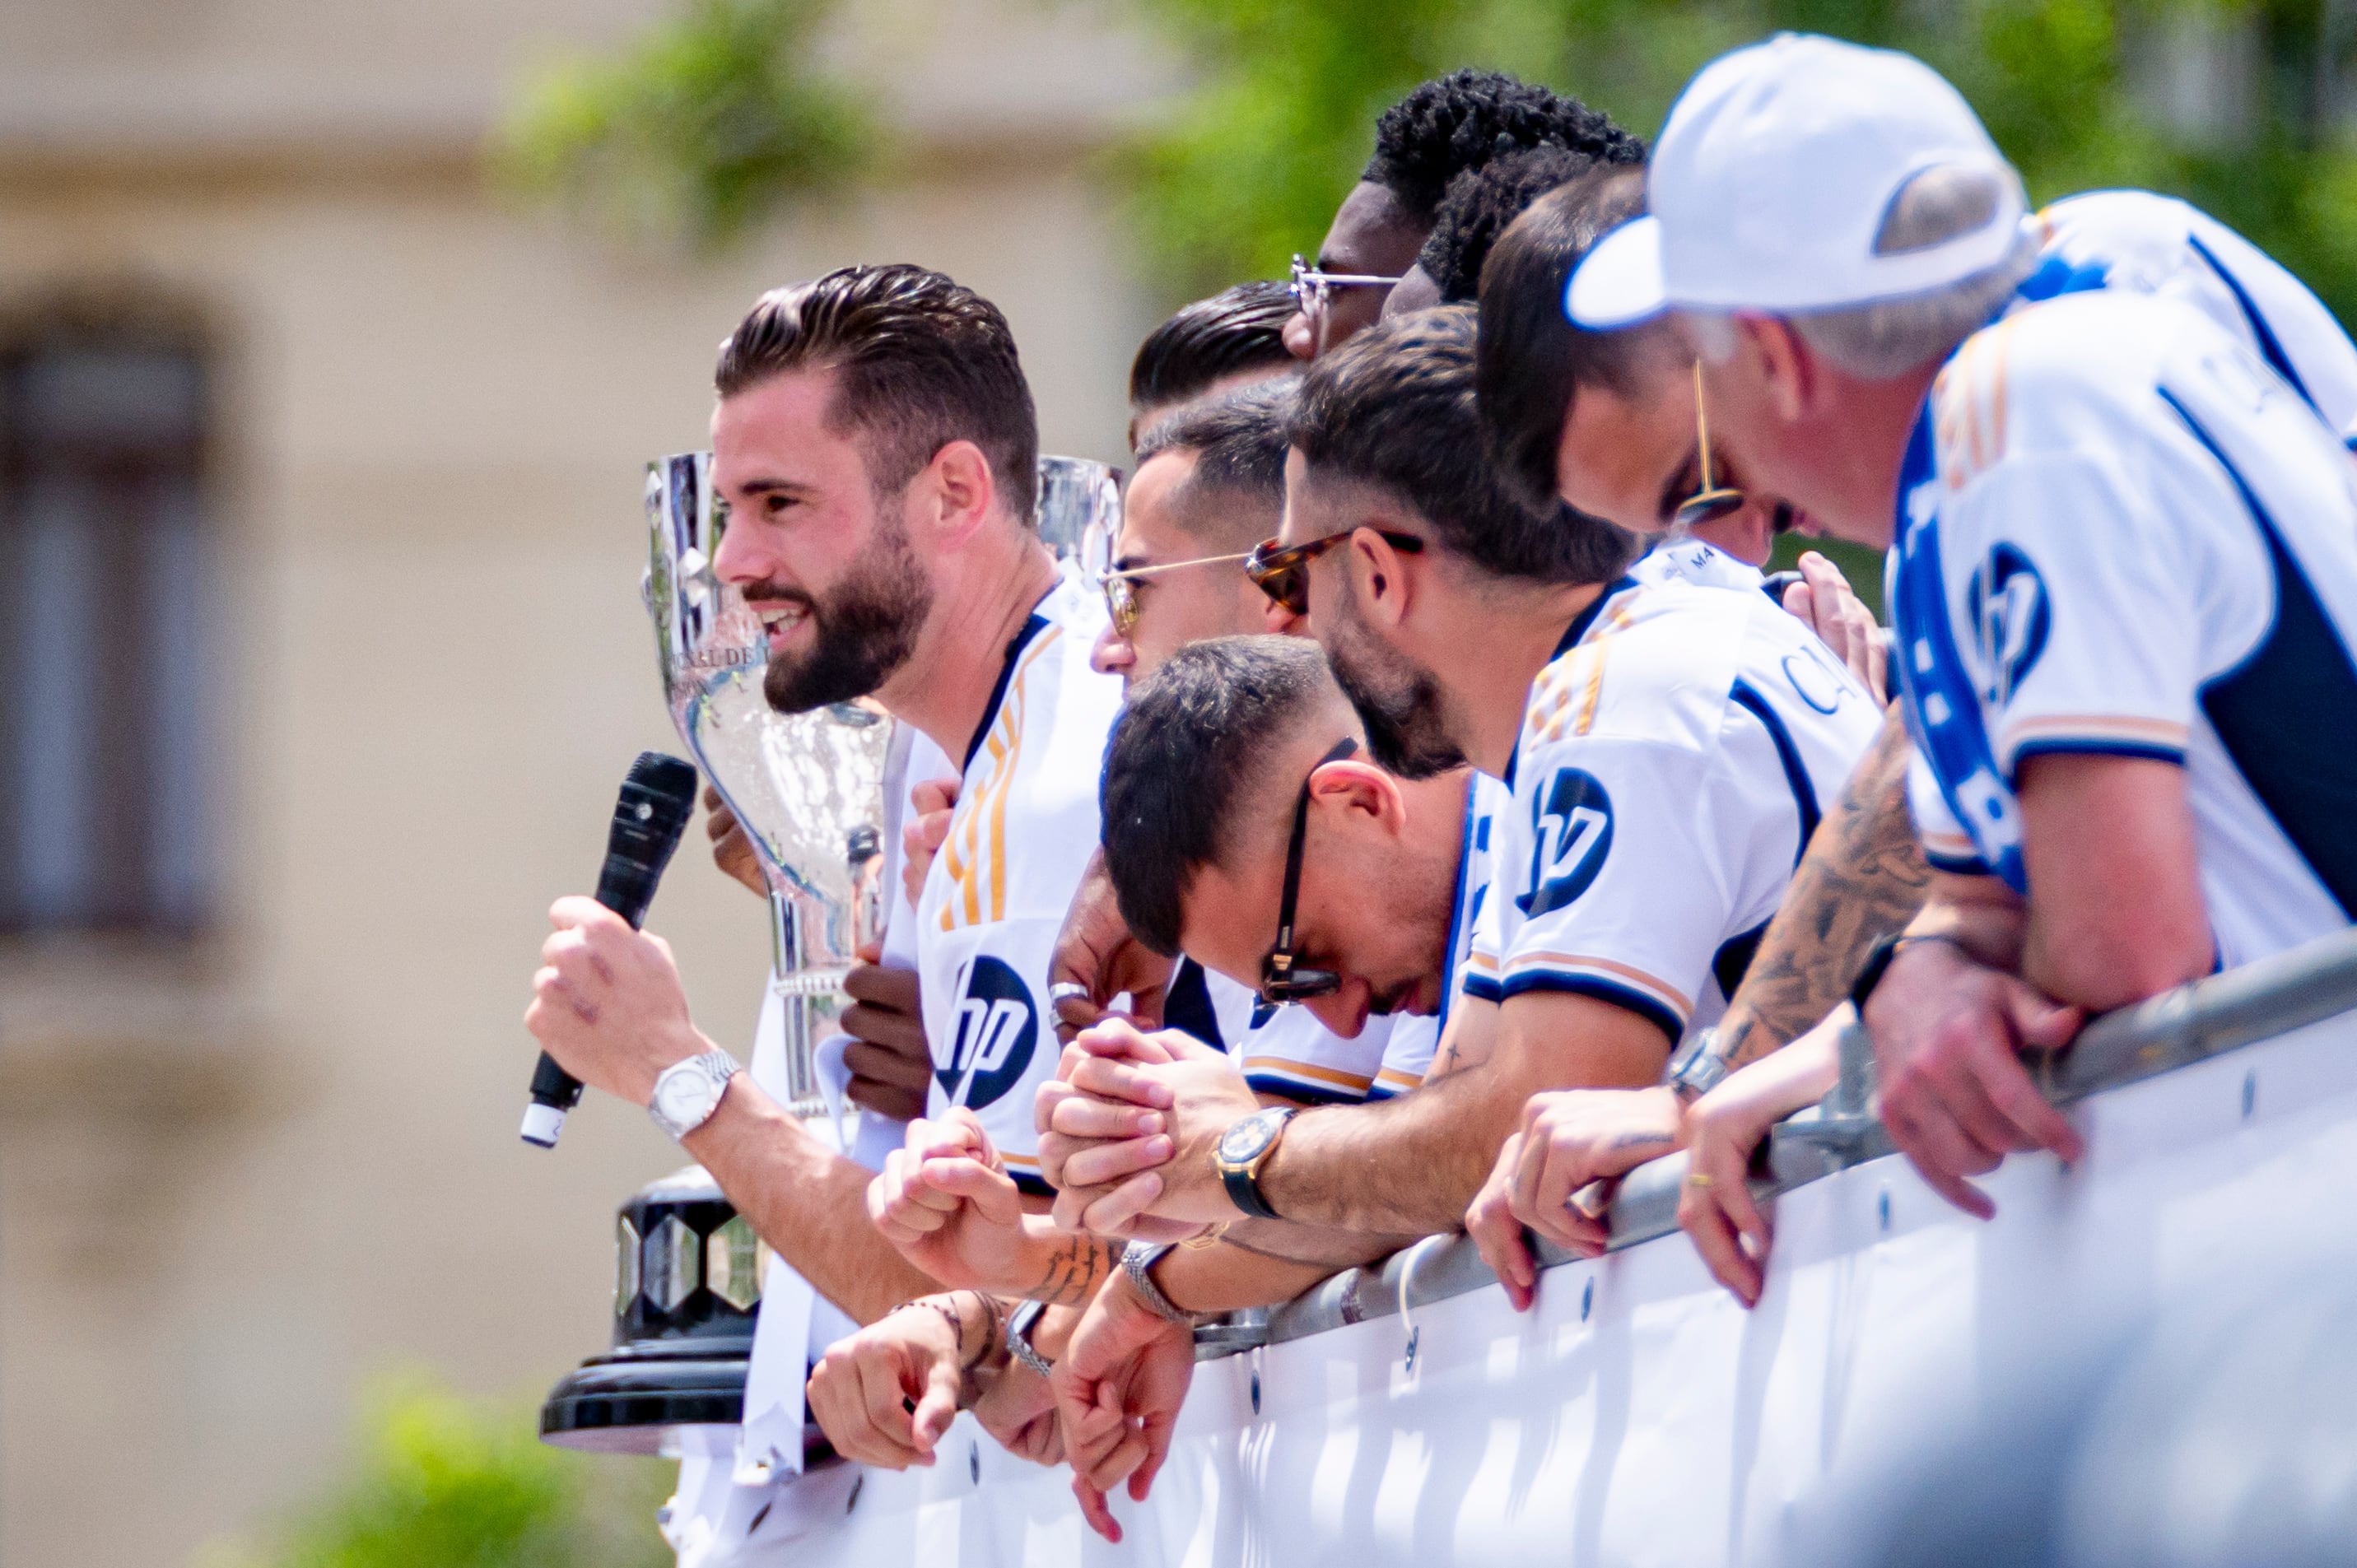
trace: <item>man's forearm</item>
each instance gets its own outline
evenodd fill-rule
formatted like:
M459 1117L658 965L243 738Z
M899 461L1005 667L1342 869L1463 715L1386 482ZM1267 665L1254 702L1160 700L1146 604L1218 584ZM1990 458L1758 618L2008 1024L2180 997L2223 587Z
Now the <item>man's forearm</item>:
M940 1289L938 1283L905 1261L872 1225L865 1205L871 1172L828 1149L746 1076L737 1076L711 1119L684 1140L684 1147L708 1172L759 1235L822 1294L862 1325L872 1323L899 1305Z
M1196 1251L1181 1248L1169 1255L1155 1271L1155 1281L1172 1303L1192 1312L1222 1312L1287 1302L1350 1263L1308 1263L1225 1243ZM1358 1261L1368 1262L1394 1249L1386 1246Z
M1480 1189L1530 1095L1546 1084L1525 1081L1495 1058L1428 1082L1415 1091L1381 1103L1321 1109L1297 1117L1261 1172L1260 1186L1269 1204L1284 1218L1297 1224L1370 1233L1384 1238L1418 1237L1458 1229L1468 1205Z
M1905 801L1910 746L1895 703L1878 736L1809 845L1719 1027L1730 1061L1738 1067L1762 1057L1813 1026L1845 999L1858 969L1876 940L1905 929L1925 901L1931 875L1916 841Z

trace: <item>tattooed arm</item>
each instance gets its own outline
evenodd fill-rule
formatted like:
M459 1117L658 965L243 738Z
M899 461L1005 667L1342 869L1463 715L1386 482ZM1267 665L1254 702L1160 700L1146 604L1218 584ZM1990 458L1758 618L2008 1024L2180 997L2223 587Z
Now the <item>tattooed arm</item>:
M1841 798L1813 837L1792 880L1719 1026L1721 1046L1733 1067L1745 1066L1807 1031L1841 1003L1872 944L1905 928L1927 900L1931 875L1914 837L1904 795L1910 749L1898 704L1892 703L1874 745L1857 768Z

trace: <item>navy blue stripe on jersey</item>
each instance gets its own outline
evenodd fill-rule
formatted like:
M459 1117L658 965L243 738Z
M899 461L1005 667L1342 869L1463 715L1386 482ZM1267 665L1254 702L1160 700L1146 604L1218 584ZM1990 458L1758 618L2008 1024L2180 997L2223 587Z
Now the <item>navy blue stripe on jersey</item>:
M2266 318L2239 281L2196 236L2188 235L2188 244L2215 274L2233 295L2266 361L2312 409L2317 405Z
M1340 1090L1332 1090L1310 1086L1292 1078L1246 1072L1246 1084L1257 1094L1264 1094L1307 1105L1355 1105L1364 1102L1365 1095Z
M1555 993L1586 995L1629 1009L1660 1027L1674 1044L1683 1036L1684 1022L1676 1013L1646 993L1593 974L1533 969L1516 974L1498 988L1501 1002L1524 993Z
M1058 1191L1039 1176L1027 1172L1010 1169L1007 1174L1019 1191L1028 1195L1054 1198Z
M961 769L969 769L993 727L1013 677L1020 655L1028 643L1049 625L1046 618L1035 613L1028 617L1023 626L1006 646L1003 666L986 703L983 716L965 750Z
M1461 984L1462 993L1470 998L1493 1004L1501 1003L1505 994L1502 985L1493 977L1468 972Z
M1793 861L1796 868L1822 818L1812 780L1789 731L1765 698L1747 682L1738 679L1730 693L1731 700L1752 714L1767 730L1775 747L1794 800L1799 823L1799 835Z
M1926 863L1932 870L1951 875L1982 876L1994 875L1986 860L1976 854L1949 855L1924 849L1923 853Z
M2021 762L2040 755L2103 755L2149 759L2181 765L2186 757L2182 747L2161 742L2121 739L2114 737L2079 737L2061 736L2022 742L2015 750L2013 764L2017 779Z
M1478 917L1479 903L1487 886L1470 888L1469 898L1468 878L1474 861L1477 830L1484 841L1479 847L1485 849L1489 824L1477 819L1478 776L1469 770L1466 784L1459 861L1456 876L1456 892L1444 961L1443 983L1438 1012L1439 1026L1445 1028L1457 984L1458 957L1465 928Z
M1179 1029L1205 1044L1223 1051L1228 1048L1222 1034L1202 967L1190 958L1183 960L1166 992L1162 1021L1166 1027Z
M2158 393L2227 472L2266 543L2276 581L2276 607L2272 628L2238 666L2206 682L2199 695L2203 711L2238 771L2344 913L2357 918L2357 663L2274 522L2230 458L2185 406L2165 388Z
M1765 936L1769 922L1764 922L1727 940L1717 949L1712 960L1713 973L1723 997L1732 998L1741 983Z

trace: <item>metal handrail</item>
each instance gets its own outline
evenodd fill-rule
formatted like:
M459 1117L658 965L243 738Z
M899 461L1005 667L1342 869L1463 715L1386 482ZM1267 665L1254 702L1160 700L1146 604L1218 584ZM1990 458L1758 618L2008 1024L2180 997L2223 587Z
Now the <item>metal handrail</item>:
M2051 1103L2066 1105L2357 1009L2357 928L2179 988L2095 1019L2064 1049L2040 1063L2040 1088ZM1376 1263L1346 1271L1255 1320L1244 1314L1198 1331L1199 1360L1309 1336L1470 1293L1497 1282L1470 1240L1460 1235L1426 1242ZM1892 1151L1888 1135L1870 1112L1871 1043L1854 1023L1842 1038L1843 1079L1825 1101L1775 1127L1763 1176L1751 1187L1762 1200ZM1634 1246L1674 1233L1687 1161L1681 1152L1635 1168L1620 1185L1609 1210L1609 1251ZM1539 1242L1537 1262L1544 1269L1576 1259L1550 1243Z

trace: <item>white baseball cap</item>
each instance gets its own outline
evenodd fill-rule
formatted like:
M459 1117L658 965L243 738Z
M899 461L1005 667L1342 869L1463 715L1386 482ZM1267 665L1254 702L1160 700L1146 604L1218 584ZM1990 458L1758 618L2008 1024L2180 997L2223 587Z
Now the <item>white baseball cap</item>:
M1704 69L1678 99L1656 144L1646 177L1650 215L1629 222L1601 240L1573 274L1565 306L1575 323L1598 329L1631 325L1673 307L1802 312L1860 305L1936 289L2000 264L2014 246L2026 215L2020 183L1963 96L1933 70L1913 57L1813 36L1786 34L1726 55ZM1878 255L1876 241L1892 200L1914 177L1934 167L1984 169L2000 176L1996 209L1985 225L1930 245Z

